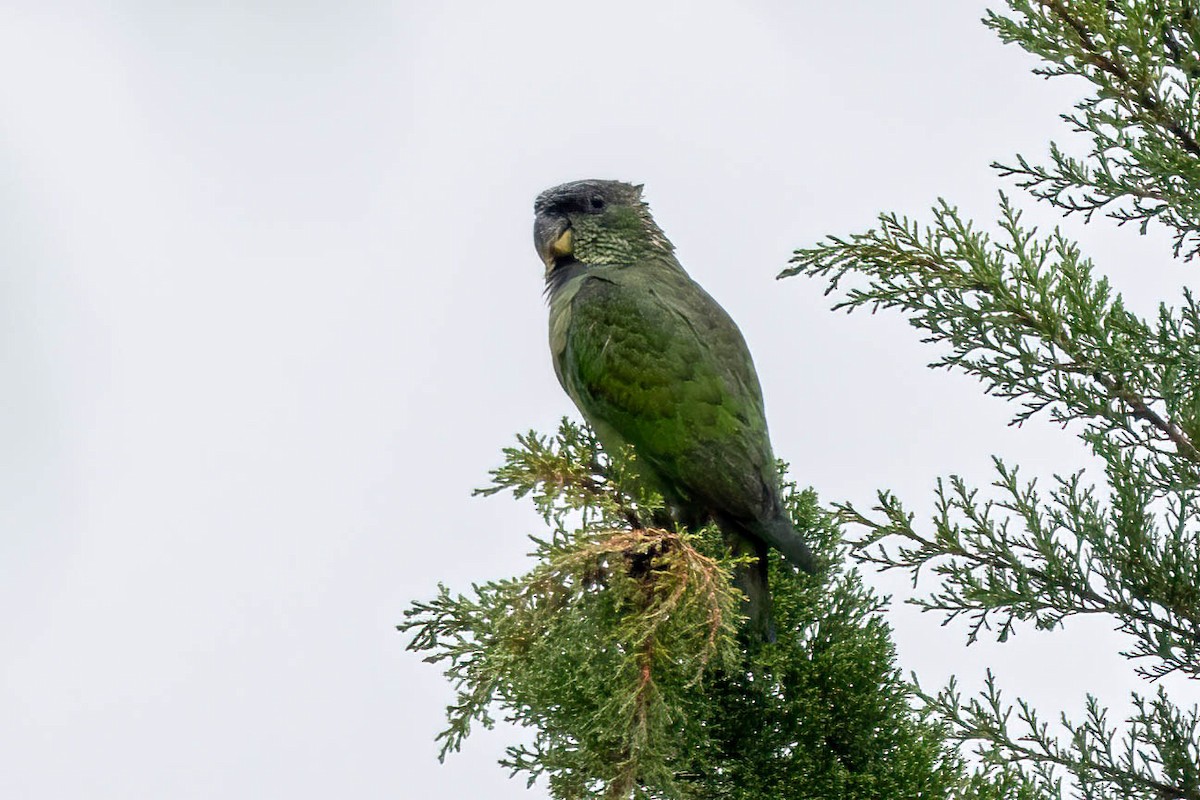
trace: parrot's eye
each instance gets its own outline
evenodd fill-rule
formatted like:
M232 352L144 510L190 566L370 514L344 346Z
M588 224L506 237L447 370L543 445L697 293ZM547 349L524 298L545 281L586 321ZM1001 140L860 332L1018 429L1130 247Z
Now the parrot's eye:
M601 210L605 207L606 203L603 197L599 195L594 195L589 199L590 208L597 211Z

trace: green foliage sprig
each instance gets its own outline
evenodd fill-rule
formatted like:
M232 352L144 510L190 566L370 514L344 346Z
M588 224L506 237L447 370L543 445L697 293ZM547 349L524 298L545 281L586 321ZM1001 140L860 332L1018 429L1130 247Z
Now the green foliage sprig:
M628 525L653 509L654 497L637 501L618 490L590 432L564 422L553 440L532 433L518 438L519 447L505 449L505 464L493 472L494 484L480 494L509 490L532 499L554 531L549 539L534 539L537 566L524 576L473 587L475 598L452 594L442 585L434 601L414 603L400 629L414 633L410 650L431 652L426 661L446 664L446 674L460 691L449 711L450 726L440 735L443 755L460 747L474 719L490 727L489 705L498 700L513 721L538 731L532 746L512 746L504 764L532 781L545 773L559 797L593 796L602 785L612 797L627 797L637 781L673 786L674 745L695 717L685 712L699 700L698 686L707 669L735 665L739 596L729 581L728 564L700 553L689 534ZM570 532L564 525L572 511L582 514L583 526Z
M1005 642L1023 621L1049 630L1078 615L1105 615L1130 638L1124 653L1146 679L1200 678L1200 314L1191 291L1184 290L1177 308L1162 304L1151 320L1133 315L1076 244L1057 231L1041 238L1004 194L995 239L940 200L927 225L886 213L873 230L798 250L785 276L802 274L824 280L842 310L897 308L942 352L931 366L961 371L982 381L985 391L1017 404L1016 425L1040 413L1074 431L1104 464L1102 481L1091 482L1080 469L1056 476L1048 490L1019 478L1020 469L995 458L996 479L982 490L955 475L938 482L933 519L921 526L892 493L880 490L872 510L840 503L839 518L860 532L855 557L882 567L910 571L915 587L926 572L939 579L933 590L911 601L945 619L969 619L968 644L987 631ZM1009 14L989 13L984 24L1043 60L1042 75L1083 77L1093 90L1065 119L1088 140L1088 153L1075 159L1053 144L1048 167L1018 156L1015 166L994 165L1037 198L1089 220L1101 208L1120 223L1158 221L1175 231L1175 255L1188 259L1200 252L1200 20L1192 3L1163 0L1009 0ZM1062 717L1058 736L1027 703L1017 700L1019 732L1009 727L1011 713L990 674L983 695L964 703L954 685L933 694L918 691L927 711L961 741L975 743L983 764L1014 764L1043 795L1057 796L1067 788L1085 798L1197 798L1197 709L1177 706L1162 686L1151 699L1134 693L1129 716L1120 724L1090 696L1082 723Z
M511 745L502 764L532 783L543 776L554 798L689 798L755 800L766 797L846 798L970 798L980 800L1036 797L1026 779L1000 764L972 776L939 727L911 709L911 687L899 677L880 600L862 586L855 571L808 577L776 558L769 564L778 642L751 645L739 636L741 595L730 583L731 560L715 528L693 531L642 526L641 519L664 518L660 499L627 495L615 478L629 468L627 453L611 460L600 452L590 431L565 421L555 436L521 435L483 494L506 490L531 499L552 530L549 538L534 540L534 567L523 576L476 585L465 595L441 586L434 600L413 603L400 629L412 635L409 648L443 669L457 693L440 740L442 758L461 747L473 724L493 725L495 712L533 732L532 743ZM786 487L788 510L819 552L837 554L838 531L810 493Z
M1080 212L1088 219L1101 208L1120 224L1134 222L1144 231L1152 220L1174 230L1175 253L1189 259L1200 253L1200 16L1193 0L1023 0L1008 3L1012 15L989 12L984 22L1003 39L1041 57L1046 65L1034 71L1049 77L1069 75L1085 78L1094 91L1063 117L1075 131L1091 138L1090 152L1083 158L1071 158L1059 146L1052 143L1049 166L1039 166L1018 155L1014 166L995 164L1003 175L1017 177L1019 185L1068 213Z

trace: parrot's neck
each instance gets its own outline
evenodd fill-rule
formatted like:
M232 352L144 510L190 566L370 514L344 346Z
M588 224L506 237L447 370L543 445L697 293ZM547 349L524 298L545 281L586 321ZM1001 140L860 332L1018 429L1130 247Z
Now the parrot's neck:
M619 275L627 270L632 270L638 274L649 274L662 270L688 275L673 254L668 252L641 259L637 263L592 265L577 261L572 261L558 265L545 274L545 292L548 302L553 302L555 297L576 279L591 274L610 280L620 280Z
M587 266L578 261L572 261L564 264L558 265L546 273L545 279L546 283L545 290L548 299L552 299L567 283L587 270Z

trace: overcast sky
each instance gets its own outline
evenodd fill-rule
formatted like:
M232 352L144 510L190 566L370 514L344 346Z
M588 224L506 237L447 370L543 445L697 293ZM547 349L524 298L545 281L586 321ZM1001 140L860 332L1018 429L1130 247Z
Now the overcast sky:
M884 486L925 512L936 476L956 472L986 484L994 452L1043 477L1090 464L1073 438L1045 422L1006 428L1012 409L963 376L924 369L934 355L898 315L836 316L815 281L773 281L795 247L865 228L884 209L920 216L943 195L983 222L993 219L998 181L987 164L1017 152L1041 156L1079 86L1031 76L1032 59L979 25L985 3L970 1L532 3L512 2L0 3L0 748L0 796L15 798L544 798L494 765L513 731L480 732L442 766L433 741L452 693L438 671L407 652L394 628L410 600L523 571L537 516L509 497L469 498L519 430L550 430L572 407L552 376L539 262L531 247L532 198L546 186L589 176L639 182L685 266L739 321L759 365L776 452L827 500L868 501ZM935 686L953 672L974 687L987 667L1050 712L1080 710L1087 688L1120 705L1137 683L1103 619L963 650L964 628L895 608L900 665ZM1189 269L1172 262L1165 235L1067 225L1140 312L1176 294ZM906 596L906 581L869 575L871 585ZM1031 217L1055 224L1053 212L1027 204Z

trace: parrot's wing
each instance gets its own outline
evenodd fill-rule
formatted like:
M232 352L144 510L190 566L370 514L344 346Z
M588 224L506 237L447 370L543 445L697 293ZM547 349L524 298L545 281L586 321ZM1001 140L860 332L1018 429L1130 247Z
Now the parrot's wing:
M769 443L760 388L751 357L738 328L718 304L682 272L638 278L600 270L582 280L570 301L569 315L560 326L555 355L561 382L605 442L605 430L634 446L639 458L650 466L665 489L677 499L735 519L754 520L770 512L774 502L774 460Z

